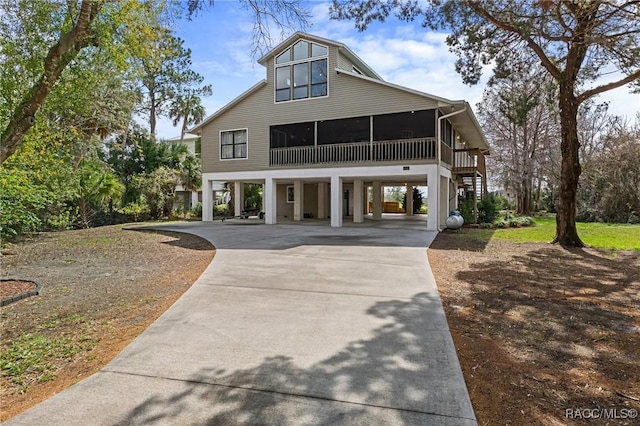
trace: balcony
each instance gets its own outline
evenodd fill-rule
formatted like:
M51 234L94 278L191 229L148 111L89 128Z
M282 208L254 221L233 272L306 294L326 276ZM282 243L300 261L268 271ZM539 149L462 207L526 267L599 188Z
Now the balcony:
M437 160L437 146L435 138L419 138L417 139L409 139L382 141L332 144L313 146L307 146L280 148L270 148L270 166L278 167L287 166L321 165L393 162L423 160ZM453 153L450 147L441 142L441 149L442 161L450 165L453 158Z

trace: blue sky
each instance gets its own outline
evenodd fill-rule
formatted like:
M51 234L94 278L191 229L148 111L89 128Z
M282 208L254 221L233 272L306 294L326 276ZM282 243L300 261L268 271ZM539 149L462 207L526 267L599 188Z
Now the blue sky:
M376 71L386 81L454 100L466 99L476 111L476 105L481 99L485 83L491 73L488 67L480 84L473 86L464 85L454 68L455 55L449 52L444 42L446 34L432 32L421 27L419 22L408 23L392 19L384 23L373 23L366 32L358 32L351 21L333 21L329 19L328 12L330 2L313 1L308 3L312 13L312 26L305 31L319 36L344 43ZM185 46L192 50L193 69L205 77L205 83L213 85L213 95L203 100L207 115L212 114L266 76L266 70L256 62L259 56L252 59L252 16L234 0L216 0L214 7L202 12L191 21L182 20L176 23L176 34L185 40ZM628 94L628 88L623 87L600 96L595 100L610 102L609 112L618 115L625 115L631 120L640 110L640 95ZM163 118L158 121L157 135L161 138L168 138L179 135L179 128L173 127L169 119ZM290 34L282 35L275 29L272 34L274 46Z

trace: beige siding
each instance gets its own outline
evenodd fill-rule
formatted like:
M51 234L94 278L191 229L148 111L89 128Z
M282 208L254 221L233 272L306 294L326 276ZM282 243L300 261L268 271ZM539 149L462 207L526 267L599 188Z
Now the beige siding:
M435 108L437 103L424 97L350 76L336 73L335 69L338 65L338 49L329 45L329 64L328 97L285 102L276 104L274 100L274 81L273 58L267 64L267 84L263 86L208 124L202 130L202 172L221 172L259 170L269 169L269 125L330 119ZM220 131L248 128L248 160L220 160Z
M337 67L344 70L351 71L354 64L351 60L338 51L337 54Z
M304 195L303 210L304 214L311 213L314 219L318 217L318 206L317 183L312 183L310 184L304 184Z
M293 218L293 208L294 204L287 202L287 187L293 185L289 184L278 184L276 192L277 196L277 209L276 216L279 217L289 218Z

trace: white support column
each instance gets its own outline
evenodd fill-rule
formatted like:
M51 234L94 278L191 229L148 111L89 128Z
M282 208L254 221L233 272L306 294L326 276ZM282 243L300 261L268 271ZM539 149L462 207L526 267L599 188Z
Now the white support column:
M435 166L429 170L427 177L428 192L427 197L427 206L428 210L427 223L427 230L435 231L439 231L439 197L438 188L439 178L438 167Z
M234 212L235 216L239 216L244 209L244 182L234 182Z
M413 186L411 185L407 185L406 188L406 194L407 204L405 207L405 211L407 216L413 216Z
M363 198L362 204L363 210L363 215L368 215L369 213L369 188L366 184L363 188L362 198Z
M265 214L265 224L269 224L271 225L276 224L277 210L277 184L273 178L266 178L265 183L263 187L263 207Z
M299 180L294 180L294 212L293 217L294 221L300 221L303 219L304 203L304 182Z
M331 227L342 227L343 209L343 181L342 177L333 175L331 178Z
M360 179L355 179L353 185L353 200L354 204L353 209L353 223L362 223L364 219L363 216L364 207L363 204L364 199L363 196L363 181Z
M191 208L195 207L195 206L198 202L198 192L196 191L192 191L191 194Z
M373 181L373 202L372 200L373 207L373 220L381 220L382 216L382 187L380 181Z
M440 201L439 228L443 230L446 226L446 220L448 216L449 210L448 211L449 203L449 185L448 178L444 176L440 176Z
M318 185L317 196L318 194L318 199L317 203L318 207L317 217L320 219L325 219L327 216L327 182L319 182Z
M202 190L202 221L213 221L213 198L212 181L203 179Z

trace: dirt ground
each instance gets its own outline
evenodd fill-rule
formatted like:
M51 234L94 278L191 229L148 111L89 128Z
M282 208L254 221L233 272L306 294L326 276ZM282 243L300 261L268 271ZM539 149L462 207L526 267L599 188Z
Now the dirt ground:
M434 272L475 412L480 425L562 425L569 424L612 425L639 425L637 414L640 409L640 252L612 252L589 249L566 250L552 244L522 244L476 237L481 234L471 228L456 232L441 232L427 253Z
M195 236L175 233L125 230L122 225L42 234L1 250L2 277L37 281L42 287L40 294L2 307L0 312L1 350L5 351L22 336L39 334L54 342L62 342L72 348L67 356L44 357L41 362L47 365L46 374L41 371L26 374L21 383L16 383L8 378L5 370L0 371L0 421L6 420L97 371L117 354L183 294L202 273L213 257L214 251L211 244Z
M455 233L441 233L428 252L476 414L481 425L556 425L567 424L634 425L640 422L631 416L640 405L640 252L608 252L589 249L567 250L547 244L519 244L477 237L481 234L470 229ZM40 333L51 339L64 338L75 343L79 351L71 356L44 360L51 365L50 378L42 381L42 375L28 373L26 383L14 384L0 371L0 420L6 420L100 369L163 312L196 280L215 254L210 244L196 237L183 234L131 231L116 226L39 235L2 251L2 277L34 280L42 285L42 294L3 307L0 314L1 350L5 350L22 335ZM592 419L575 420L578 415Z

